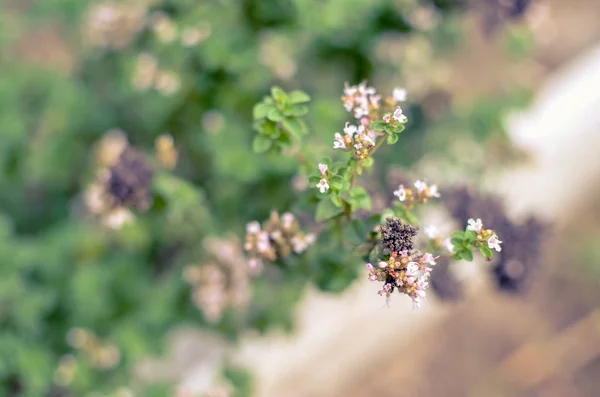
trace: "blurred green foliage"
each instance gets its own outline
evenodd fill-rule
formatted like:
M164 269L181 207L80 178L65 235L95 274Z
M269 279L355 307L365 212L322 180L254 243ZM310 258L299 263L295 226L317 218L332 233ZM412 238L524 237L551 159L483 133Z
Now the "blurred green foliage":
M405 83L402 59L381 57L377 52L416 37L438 58L448 55L461 41L461 13L447 2L368 0L233 0L209 1L175 0L153 1L141 5L141 23L127 44L113 48L90 45L90 11L97 2L86 0L48 0L8 3L0 18L0 140L0 249L3 258L0 265L0 396L82 396L94 390L107 395L127 384L145 396L168 394L160 384L154 393L130 382L132 364L151 354L160 353L163 335L173 326L188 323L211 329L233 340L247 329L292 328L292 310L310 281L324 291L341 292L357 277L359 259L341 251L326 239L305 254L290 271L272 274L254 281L252 301L246 313L229 310L216 325L207 321L191 301L189 285L182 279L182 266L207 259L200 242L207 236L233 234L240 236L247 221L266 218L270 210L288 211L299 194L289 186L297 170L295 160L253 154L253 108L275 84L290 90L301 89L313 96L306 124L286 128L291 133L308 131L312 160L327 152L334 132L342 127L346 116L339 100L344 81L356 82L368 78L386 88ZM155 139L165 132L171 133L181 154L177 169L156 174L153 187L153 204L148 213L118 231L107 230L81 216L81 193L94 178L93 145L112 127L126 131L131 145L151 155ZM441 118L428 118L421 100L441 89L424 77L424 88L406 111L410 119L401 145L392 151L383 149L381 169L393 164L408 166L419 159L434 132L444 127L484 141L498 132L500 116L517 101L481 102L460 115L445 107ZM98 369L66 341L73 328L91 329L99 339L112 342L120 352L119 364L107 369ZM142 89L134 83L141 54L150 54L160 70L169 71L176 81ZM73 354L78 362L74 378L65 384L55 381L60 357ZM159 10L176 28L178 38L166 41L150 22ZM251 385L246 374L227 368L224 375L238 387L237 396L248 395ZM419 7L426 9L435 17L435 25L424 30L408 17ZM192 46L181 45L180 34L186 28L198 28L202 37ZM518 35L511 38L519 49L525 45ZM438 147L443 152L444 137Z

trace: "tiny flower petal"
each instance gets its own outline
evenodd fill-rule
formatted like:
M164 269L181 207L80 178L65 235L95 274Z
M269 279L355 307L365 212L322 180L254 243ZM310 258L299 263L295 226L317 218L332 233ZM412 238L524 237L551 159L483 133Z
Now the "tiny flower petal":
M406 198L406 191L403 185L400 185L398 189L399 190L397 190L393 192L394 196L398 197L398 198L402 203Z
M433 185L429 186L429 195L430 197L434 197L438 198L440 197L440 193L439 193L437 185Z
M326 172L328 168L329 167L325 164L320 163L319 162L318 167L322 175L323 173L323 176Z
M394 102L402 102L406 101L407 96L407 92L405 89L401 88L395 88L393 91L393 98Z
M251 221L253 222L249 222L246 226L246 229L247 233L251 234L255 234L259 232L261 228L260 223L257 221Z
M498 252L502 251L501 250L501 248L500 244L502 243L494 233L487 241L488 246L490 249L494 249Z
M454 245L451 243L451 239L450 238L446 238L443 242L444 247L451 253L452 253L454 249Z
M320 181L316 186L320 191L321 193L325 193L329 188L329 186L326 179L322 178Z
M439 235L439 231L437 227L435 226L429 226L424 228L424 231L428 238L433 239L437 238Z
M379 268L383 268L387 267L388 263L387 265L387 262L381 261L378 264L378 266Z
M374 270L374 268L371 263L368 263L365 265L368 271L369 270L371 272L375 271Z
M418 180L414 182L414 185L418 192L422 192L428 187L427 183L424 182L420 180Z
M479 218L475 220L471 218L471 219L468 220L468 223L467 230L471 230L477 232L475 233L480 233L483 227L482 221Z

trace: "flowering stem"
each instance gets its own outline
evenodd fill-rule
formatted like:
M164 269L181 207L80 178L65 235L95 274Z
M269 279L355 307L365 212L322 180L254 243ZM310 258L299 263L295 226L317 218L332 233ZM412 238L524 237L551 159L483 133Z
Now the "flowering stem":
M378 143L377 143L369 154L369 156L372 156L382 145L385 142L387 134L386 133ZM357 162L356 166L354 167L353 172L351 176L350 188L351 190L354 184L356 173L359 166L360 168L361 162Z

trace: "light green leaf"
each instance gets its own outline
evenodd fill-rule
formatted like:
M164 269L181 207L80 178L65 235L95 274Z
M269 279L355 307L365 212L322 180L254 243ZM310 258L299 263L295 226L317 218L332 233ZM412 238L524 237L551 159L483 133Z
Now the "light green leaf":
M338 208L332 201L332 199L325 199L321 200L317 206L315 218L317 222L320 222L331 218L342 213L342 209Z
M253 118L256 120L265 118L270 110L275 108L274 107L264 103L259 103L254 106L253 111Z
M263 153L270 149L272 145L272 140L263 136L259 135L254 138L253 143L253 149L255 153Z
M481 245L479 249L481 254L483 255L486 260L491 260L491 259L493 256L493 254L491 250L488 246L484 245Z
M274 122L281 122L284 118L284 117L279 110L275 108L272 108L268 111L267 118L270 120Z
M393 134L391 134L387 136L386 140L387 144L391 145L396 143L398 140L398 136Z
M309 95L302 91L292 91L289 95L288 99L289 103L293 104L309 102L311 99Z
M300 104L294 104L296 105L289 106L284 112L287 116L300 117L301 117L307 114L309 110L308 106Z
M275 86L271 88L271 94L274 99L279 103L283 103L287 101L288 98L287 95L280 87Z
M296 118L286 117L282 122L283 126L286 130L288 132L295 138L299 140L303 134L304 130L302 121Z

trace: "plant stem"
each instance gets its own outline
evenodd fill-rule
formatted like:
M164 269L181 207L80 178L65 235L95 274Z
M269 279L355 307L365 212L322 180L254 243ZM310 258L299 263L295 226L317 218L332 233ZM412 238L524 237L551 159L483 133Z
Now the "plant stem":
M369 154L369 156L372 156L382 145L385 140L386 140L387 135L386 133L378 143L377 143ZM351 178L350 189L353 187L357 170L357 168L361 165L361 161L359 161L354 168Z

